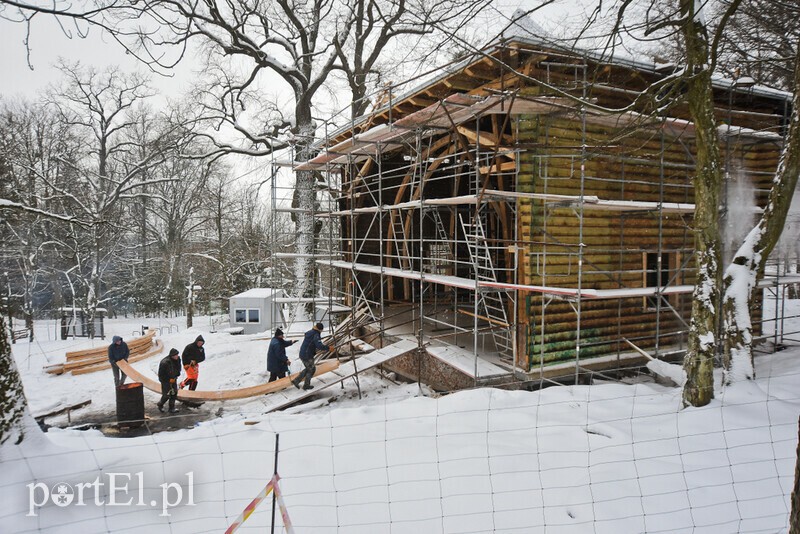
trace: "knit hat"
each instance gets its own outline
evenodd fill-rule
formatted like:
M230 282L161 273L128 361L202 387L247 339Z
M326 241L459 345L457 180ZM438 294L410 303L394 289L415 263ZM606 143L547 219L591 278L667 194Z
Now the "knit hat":
M169 353L169 357L171 357L180 353L178 352L180 351L176 350L178 349L172 348Z
M319 322L317 324L316 322L315 328L320 331L324 330L324 326L323 323Z
M277 328L275 332L275 337L279 337L284 335L284 332L279 328Z

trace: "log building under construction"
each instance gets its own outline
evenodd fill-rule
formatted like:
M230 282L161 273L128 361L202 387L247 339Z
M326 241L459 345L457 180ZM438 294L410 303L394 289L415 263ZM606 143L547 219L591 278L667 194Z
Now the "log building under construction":
M680 357L685 351L695 271L693 227L695 134L686 103L671 98L683 89L673 81L680 67L582 50L567 50L525 31L505 37L412 90L388 89L374 111L331 134L319 145L318 156L294 166L296 172L316 171L320 209L311 215L327 223L317 241L318 286L314 298L329 313L346 312L371 318L373 345L387 336L415 336L425 354L392 361L387 367L442 389L524 380L578 379L583 372L641 365L643 356L632 344L655 357ZM722 224L752 220L765 201L778 161L791 95L735 80L714 80L717 119L728 179L726 200L748 190L755 203L748 206L739 200L721 207ZM762 283L780 288L776 271ZM758 336L762 317L754 317Z

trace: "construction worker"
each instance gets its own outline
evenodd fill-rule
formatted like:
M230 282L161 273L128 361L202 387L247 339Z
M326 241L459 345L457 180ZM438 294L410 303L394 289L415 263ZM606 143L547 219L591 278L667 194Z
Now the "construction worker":
M284 340L284 332L279 328L275 330L275 334L270 343L267 355L267 370L270 374L269 383L281 378L288 376L289 366L290 362L286 355L286 348L292 345L297 341L288 341Z
M180 388L188 387L189 390L196 390L198 384L199 370L199 364L205 360L204 343L204 339L202 335L198 335L194 342L185 347L182 354L182 361L184 369L186 372L186 379L180 384Z
M304 365L304 369L300 373L292 382L296 388L300 388L300 383L305 378L304 390L314 389L310 382L316 370L315 363L315 356L317 351L325 350L333 352L334 348L331 344L330 348L321 342L321 333L325 326L319 321L312 329L305 333L304 339L300 349L300 358Z
M172 348L167 356L161 360L158 370L158 376L161 386L162 396L157 405L160 412L164 413L164 405L168 400L169 404L169 413L175 413L179 411L175 408L175 402L177 395L177 386L176 382L181 373L181 364L180 353L177 349Z
M123 385L127 377L125 373L118 367L117 362L123 360L127 362L129 355L129 350L128 346L123 340L122 336L113 336L112 343L108 348L108 359L112 369L116 388Z

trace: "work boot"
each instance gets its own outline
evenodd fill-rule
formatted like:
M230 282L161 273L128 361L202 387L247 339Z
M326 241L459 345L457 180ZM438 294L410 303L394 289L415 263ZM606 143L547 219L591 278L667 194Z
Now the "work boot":
M159 412L164 413L164 408L163 404L159 403L157 403L157 407L159 411Z
M300 388L300 381L293 380L291 381L295 388Z
M314 389L314 386L310 384L305 384L303 388L305 390L309 390Z

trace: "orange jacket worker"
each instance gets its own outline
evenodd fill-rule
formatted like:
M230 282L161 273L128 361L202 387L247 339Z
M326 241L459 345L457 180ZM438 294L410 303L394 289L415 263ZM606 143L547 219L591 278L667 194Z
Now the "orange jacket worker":
M205 360L204 341L203 335L198 335L194 342L185 347L182 354L182 361L184 369L186 373L186 378L180 385L181 389L187 387L191 390L196 390L198 384L199 372L199 364Z

